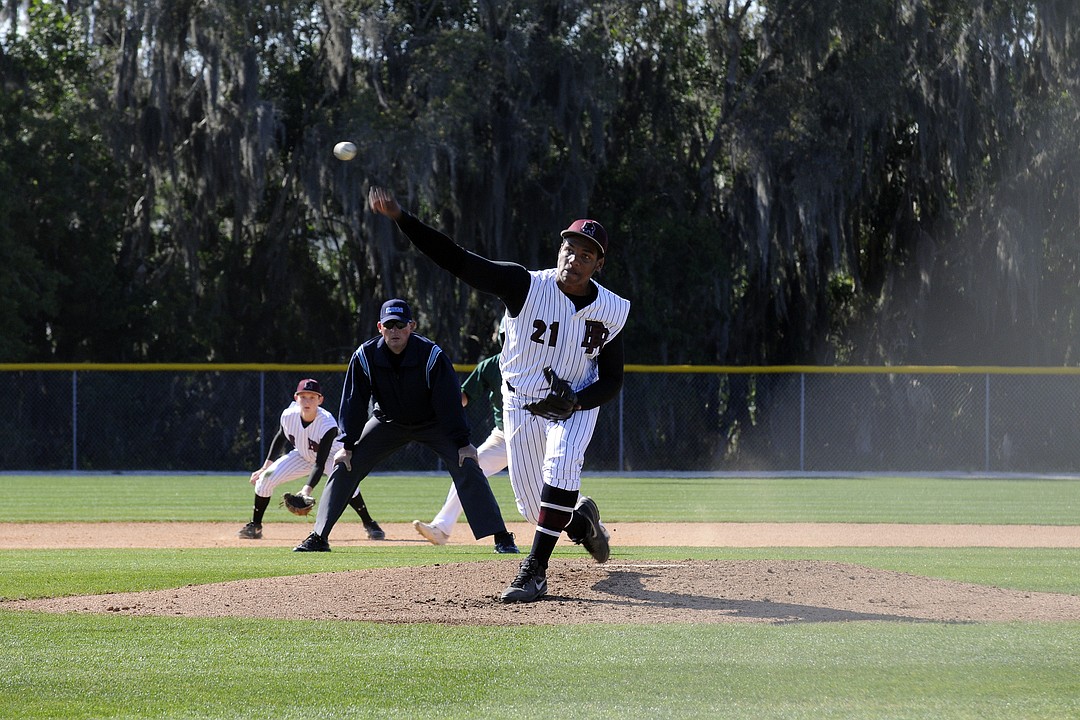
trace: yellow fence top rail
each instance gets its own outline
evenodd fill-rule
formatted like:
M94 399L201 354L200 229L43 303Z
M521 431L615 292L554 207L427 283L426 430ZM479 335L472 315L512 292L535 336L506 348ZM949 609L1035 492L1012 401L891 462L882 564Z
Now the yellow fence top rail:
M989 374L1012 375L1080 375L1080 367L1012 366L901 365L891 366L845 366L813 365L735 366L709 365L628 365L624 366L627 372L701 373L720 374L770 374L793 373L818 374Z
M889 366L797 365L747 366L717 365L654 365L626 364L625 371L632 373L709 374L774 374L793 373L816 374L982 374L1005 375L1054 375L1061 376L1080 375L1080 367L1014 366L901 365ZM188 372L345 372L348 366L344 364L226 363L0 363L0 372L21 371ZM476 365L455 363L454 368L461 373L471 371Z

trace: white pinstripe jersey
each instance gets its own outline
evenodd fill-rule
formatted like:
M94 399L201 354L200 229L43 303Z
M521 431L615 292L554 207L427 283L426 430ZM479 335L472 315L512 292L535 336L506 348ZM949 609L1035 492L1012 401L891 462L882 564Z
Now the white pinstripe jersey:
M281 413L280 423L285 434L296 451L307 461L313 464L316 460L320 442L329 430L338 430L337 422L330 412L321 407L317 408L316 417L307 427L303 426L300 406L294 402Z
M540 397L547 395L548 383L541 372L545 366L550 366L560 378L567 380L576 392L593 383L598 379L597 356L605 343L615 337L623 329L629 313L630 302L596 283L599 296L590 304L579 311L557 285L555 268L530 272L531 282L523 307L516 318L505 317L506 335L501 353L500 368L505 380L518 395Z

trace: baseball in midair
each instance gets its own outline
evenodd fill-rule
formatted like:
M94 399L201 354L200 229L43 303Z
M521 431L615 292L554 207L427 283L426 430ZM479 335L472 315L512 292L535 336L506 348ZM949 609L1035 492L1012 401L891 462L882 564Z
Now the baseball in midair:
M348 161L353 159L356 155L357 149L354 143L348 141L344 141L336 144L333 151L336 158L343 161Z

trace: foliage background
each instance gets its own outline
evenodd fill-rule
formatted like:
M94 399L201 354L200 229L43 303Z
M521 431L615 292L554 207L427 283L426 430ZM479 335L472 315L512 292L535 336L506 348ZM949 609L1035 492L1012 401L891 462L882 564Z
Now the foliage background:
M476 294L416 254L390 223L365 211L364 197L373 182L391 187L406 206L479 253L540 268L554 263L558 230L585 214L602 220L614 240L602 282L635 302L626 337L629 363L843 363L1056 365L1077 363L1080 200L1077 177L1080 6L1070 0L728 0L712 2L538 0L470 1L284 0L272 3L118 0L54 2L7 0L0 13L0 361L221 361L340 362L373 328L378 303L397 294L414 301L423 331L465 363L490 350L498 301ZM346 137L361 147L356 161L338 163L329 149Z

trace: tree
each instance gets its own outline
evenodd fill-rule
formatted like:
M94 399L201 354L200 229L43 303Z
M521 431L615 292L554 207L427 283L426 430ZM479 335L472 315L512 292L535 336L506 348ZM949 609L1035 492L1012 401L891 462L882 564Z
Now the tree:
M90 62L92 54L71 17L51 3L30 3L25 34L13 24L0 48L0 67L5 91L0 96L0 292L5 310L0 316L0 357L6 360L115 359L116 335L138 319L126 302L125 277L114 271L113 246L123 212L115 186L119 179L117 169L100 143L102 127L92 107L84 102L96 84Z
M0 156L0 292L5 302L0 355L12 359L341 361L371 326L385 297L405 295L417 306L422 328L463 361L489 340L499 306L418 258L395 230L363 207L368 186L391 185L405 204L477 252L539 268L553 261L559 230L575 217L595 216L607 225L614 245L602 280L635 302L626 338L633 362L761 363L902 362L1054 363L1075 361L1078 269L1076 164L1079 5L1051 0L967 4L932 0L726 0L719 2L532 0L408 3L391 0L292 0L263 4L100 0L82 3L14 2L2 8ZM347 137L360 146L358 159L340 164L329 149Z

